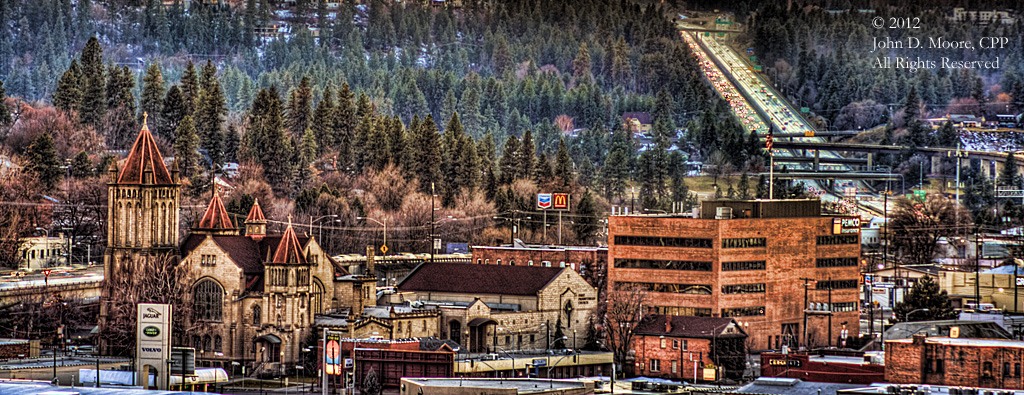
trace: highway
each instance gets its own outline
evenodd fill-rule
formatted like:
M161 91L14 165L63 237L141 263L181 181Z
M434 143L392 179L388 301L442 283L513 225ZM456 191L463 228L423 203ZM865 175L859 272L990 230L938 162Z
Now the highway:
M713 38L682 31L682 36L697 57L703 71L717 92L728 101L736 115L748 130L755 130L762 135L768 134L767 121L775 126L775 131L781 133L799 133L814 132L814 128L809 125L781 100L761 81L733 51ZM861 201L862 207L855 207L821 186L816 180L805 180L804 184L810 192L825 201L837 203L850 212L867 211L859 214L868 218L882 212L882 207L869 201ZM849 171L849 167L843 164L821 164L819 170L836 172ZM788 149L773 149L773 154L779 158L800 156ZM817 137L789 137L794 141L825 143L824 139ZM822 150L819 155L823 158L840 160L842 157L835 152ZM856 186L852 180L836 180L836 187ZM718 65L723 65L732 77L732 82ZM794 166L806 170L810 170L810 166L806 164ZM706 52L700 44L709 49ZM859 188L863 194L864 188Z

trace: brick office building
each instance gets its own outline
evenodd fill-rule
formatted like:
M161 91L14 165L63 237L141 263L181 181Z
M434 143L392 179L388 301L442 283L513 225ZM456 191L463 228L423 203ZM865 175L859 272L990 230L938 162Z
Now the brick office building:
M636 372L641 376L692 381L703 380L705 366L722 366L725 377L736 379L741 378L745 365L744 342L747 336L734 319L726 318L699 317L660 315L647 315L635 329L634 349L636 356Z
M905 339L886 341L885 382L895 383L928 384L934 385L1016 389L1024 389L1021 366L1024 361L1024 342L1020 341L996 339L943 338L927 338L922 335L916 335L911 339Z
M835 342L847 321L848 336L856 337L858 332L859 222L855 217L833 217L820 215L820 202L816 200L787 200L783 201L706 201L702 203L700 219L674 215L630 215L609 217L609 287L616 290L636 285L649 291L648 312L662 314L735 318L749 336L752 349L779 349L782 344L820 346Z

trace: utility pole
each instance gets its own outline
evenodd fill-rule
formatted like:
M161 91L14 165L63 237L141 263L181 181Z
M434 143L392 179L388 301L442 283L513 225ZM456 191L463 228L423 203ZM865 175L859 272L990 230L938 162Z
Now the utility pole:
M435 262L434 261L434 254L435 252L434 247L435 217L434 199L435 193L435 186L434 182L431 182L431 229L429 239L429 245L431 253L431 263Z
M976 308L980 308L980 260L982 255L982 251L983 245L980 239L980 226L977 226L975 232L975 245L976 249L975 270L975 304Z
M803 335L804 347L809 350L809 343L807 339L807 309L809 308L808 303L808 293L809 289L808 287L809 283L814 281L814 279L808 278L799 278L804 281L804 290L803 317Z

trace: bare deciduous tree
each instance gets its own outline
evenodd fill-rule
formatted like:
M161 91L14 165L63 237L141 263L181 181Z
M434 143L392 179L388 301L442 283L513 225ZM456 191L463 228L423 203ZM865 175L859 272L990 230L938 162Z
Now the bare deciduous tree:
M649 296L646 289L635 285L631 285L610 291L607 300L607 309L604 318L606 331L614 357L615 363L621 367L628 369L625 373L631 375L632 365L627 359L632 348L634 333L644 315L642 309Z
M177 339L184 339L203 328L192 321L192 285L195 275L184 265L178 265L177 257L167 254L136 258L128 257L122 260L120 266L113 269L116 273L104 281L115 281L115 284L106 284L109 294L103 303L107 306L107 312L100 336L102 340L110 349L104 351L111 355L130 355L135 347L137 308L138 303L163 303L172 305L172 321L175 343L184 344Z
M889 225L891 229L889 233L893 244L898 250L901 261L906 264L929 264L934 256L937 243L940 238L961 234L967 231L971 222L971 215L967 210L957 207L951 200L938 196L930 196L923 202L902 198L896 200L894 213Z

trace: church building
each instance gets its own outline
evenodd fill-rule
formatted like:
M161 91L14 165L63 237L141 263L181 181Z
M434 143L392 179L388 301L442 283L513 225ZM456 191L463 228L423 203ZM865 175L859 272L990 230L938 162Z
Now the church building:
M154 251L174 251L179 258L178 265L186 265L191 292L192 312L190 317L174 317L191 320L190 333L175 336L184 344L173 344L195 348L197 366L233 367L232 362L240 362L250 374L290 372L301 364L303 349L310 337L314 315L347 310L354 318L362 315L363 306L375 304L375 276L352 275L322 250L314 236L296 233L288 217L283 234L268 234L268 221L256 201L243 224L233 223L216 189L204 214L178 244L178 198L181 188L175 163L168 172L145 124L123 167L110 184L110 218L108 227L107 274L125 254L150 254Z

